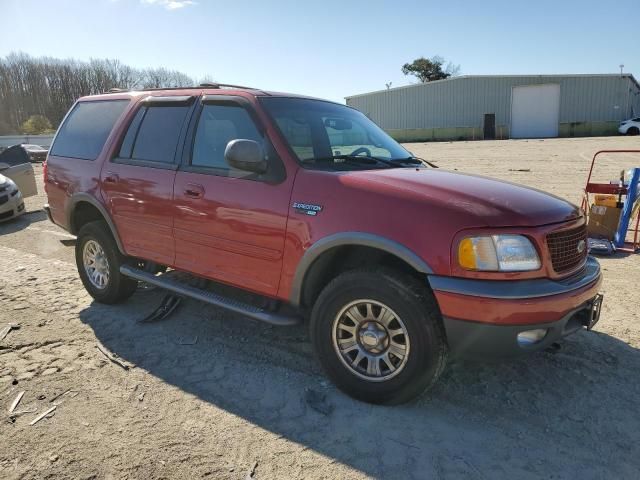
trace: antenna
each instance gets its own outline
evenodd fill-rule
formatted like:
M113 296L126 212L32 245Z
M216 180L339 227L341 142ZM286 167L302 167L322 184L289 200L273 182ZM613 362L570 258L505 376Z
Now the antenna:
M388 82L390 83L385 83L385 85L388 91L392 85L392 82Z
M620 64L619 66L620 70L620 74L623 75L623 72L624 64Z

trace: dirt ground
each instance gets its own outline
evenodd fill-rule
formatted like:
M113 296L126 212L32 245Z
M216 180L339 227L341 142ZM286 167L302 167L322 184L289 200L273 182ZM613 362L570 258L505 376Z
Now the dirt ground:
M462 362L451 364L438 384L416 402L398 407L378 407L360 403L343 395L326 380L314 358L305 328L278 329L188 300L172 318L151 325L136 322L155 307L163 294L158 291L139 291L124 305L106 306L93 303L79 282L73 259L72 237L47 221L40 209L44 196L27 200L28 214L20 220L0 226L0 327L11 322L21 324L0 343L0 478L129 478L304 479L541 478L638 478L640 462L640 255L603 259L605 301L601 320L594 332L581 332L565 340L558 351L542 352L517 361L493 364ZM590 157L596 150L608 148L640 148L640 138L608 138L409 144L409 150L446 168L488 175L540 188L578 202ZM109 361L96 347L97 342L135 366L127 370ZM7 412L18 392L25 391L13 421ZM30 421L56 404L54 414L30 427ZM606 162L614 177L618 167Z

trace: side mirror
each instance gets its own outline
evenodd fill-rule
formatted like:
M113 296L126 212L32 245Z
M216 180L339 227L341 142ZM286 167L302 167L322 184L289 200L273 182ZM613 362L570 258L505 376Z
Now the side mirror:
M1 170L5 170L11 167L10 166L10 165L6 163L2 162L0 162L0 172Z
M260 144L252 140L244 139L237 139L229 142L225 149L224 158L231 167L238 169L261 174L267 172L267 163L263 149Z

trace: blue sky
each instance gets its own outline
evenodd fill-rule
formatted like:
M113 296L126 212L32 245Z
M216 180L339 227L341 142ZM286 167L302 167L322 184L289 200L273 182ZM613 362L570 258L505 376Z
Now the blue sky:
M421 56L440 55L461 66L461 74L598 73L618 72L620 62L625 64L625 71L640 76L640 52L638 36L638 14L633 2L590 0L436 1L325 0L321 1L255 0L229 1L203 0L0 0L0 57L13 51L64 58L117 58L135 67L165 67L179 70L198 79L207 76L221 82L257 86L261 88L305 94L341 101L346 96L384 88L385 83L392 82L394 87L413 83L412 77L405 77L400 71L402 64Z

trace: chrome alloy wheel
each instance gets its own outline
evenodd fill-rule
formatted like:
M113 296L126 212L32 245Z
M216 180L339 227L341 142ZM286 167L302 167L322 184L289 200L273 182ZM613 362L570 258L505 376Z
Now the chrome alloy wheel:
M103 289L107 287L109 280L109 265L104 251L100 244L93 240L88 240L83 247L83 263L85 271L92 285L99 289Z
M399 374L405 366L409 355L410 347L409 335L404 324L394 311L382 303L372 300L361 299L352 302L345 306L338 314L334 320L332 330L333 346L341 361L352 373L365 380L377 382L388 380Z

